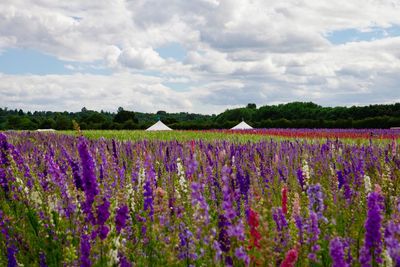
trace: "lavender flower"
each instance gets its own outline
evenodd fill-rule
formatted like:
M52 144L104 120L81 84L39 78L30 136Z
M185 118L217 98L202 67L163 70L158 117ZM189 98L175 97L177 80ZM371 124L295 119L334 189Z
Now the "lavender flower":
M196 208L194 217L196 221L203 220L201 221L207 225L208 225L210 221L209 210L209 206L206 201L202 193L203 185L198 183L194 182L191 184L192 194L192 200L191 202L194 207L199 207L197 208Z
M238 259L243 261L247 267L250 263L250 258L247 254L243 247L244 246L240 246L240 247L235 249L235 255Z
M318 220L317 215L315 212L311 211L309 221L307 227L308 232L309 236L309 245L311 245L311 251L308 256L311 261L317 262L317 257L316 253L320 250L320 247L317 242L318 242L320 232L318 224Z
M154 213L153 198L153 192L150 180L151 179L147 178L144 187L144 194L143 192L144 198L144 211L147 211L152 220L153 218Z
M388 223L388 224L385 231L385 235L384 238L387 250L395 265L393 266L400 266L400 223L394 219Z
M368 211L367 218L365 224L365 238L364 245L360 252L360 262L363 267L371 266L373 261L379 264L382 263L381 255L382 251L382 244L381 227L383 202L383 198L379 193L374 191L368 195Z
M185 260L188 262L191 260L196 260L198 257L194 250L193 234L192 233L182 222L179 226L180 231L179 236L180 241L178 258L181 260Z
M323 197L324 197L320 183L315 185L310 185L307 191L307 194L309 198L309 209L310 211L314 211L317 215L318 216L318 220L322 220L326 222L328 220L323 216L324 206Z
M290 240L290 236L288 232L288 224L284 214L281 208L280 207L278 208L273 208L272 211L273 219L275 222L277 230L278 237L277 241L278 247L275 249L280 252L284 251L282 249L287 245Z
M298 214L294 216L294 218L295 224L298 230L299 242L302 245L304 242L304 237L303 239L304 231L303 218L299 215Z
M144 203L144 211L147 211L152 221L153 221L154 210L153 201L154 203L153 190L153 185L155 185L156 181L156 175L154 169L152 165L150 156L148 155L146 159L145 165L146 167L146 178L145 183L143 187Z

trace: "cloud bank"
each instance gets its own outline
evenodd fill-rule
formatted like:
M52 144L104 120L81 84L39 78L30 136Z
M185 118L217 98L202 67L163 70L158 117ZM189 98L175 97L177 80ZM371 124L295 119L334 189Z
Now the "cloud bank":
M30 49L65 62L66 73L37 75L27 73L11 74L5 72L0 75L0 106L33 110L63 110L76 111L83 107L115 111L118 106L138 111L154 111L158 110L215 113L230 107L242 106L252 102L260 105L297 101L312 101L326 106L400 102L400 0L340 1L322 1L210 0L151 0L85 1L73 0L66 3L48 0L5 0L0 3L0 53L7 53L7 49ZM160 48L175 46L185 51L183 58L170 54L167 48L161 57ZM109 74L94 74L79 66L89 66L108 70ZM355 34L349 37L342 33L350 30Z

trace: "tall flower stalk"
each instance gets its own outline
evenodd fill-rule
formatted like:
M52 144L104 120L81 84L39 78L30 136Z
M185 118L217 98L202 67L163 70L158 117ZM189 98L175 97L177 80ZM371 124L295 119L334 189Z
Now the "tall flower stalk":
M360 252L360 262L363 267L367 267L383 263L382 262L381 254L382 252L382 242L381 225L382 221L383 199L379 192L373 191L368 196L368 209L367 218L365 222L365 236L364 245Z

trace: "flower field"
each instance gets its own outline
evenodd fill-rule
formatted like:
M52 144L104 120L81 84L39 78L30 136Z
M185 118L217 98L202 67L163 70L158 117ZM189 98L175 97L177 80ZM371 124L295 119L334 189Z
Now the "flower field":
M362 134L347 132L343 138L366 138L365 142L348 142L327 134L316 141L300 134L271 139L255 137L252 141L236 142L235 134L219 132L225 139L184 138L177 140L138 139L134 141L123 141L103 138L95 139L70 135L21 132L0 133L0 266L330 266L400 266L400 153L397 143L398 133L389 132L387 138L379 137L373 141L369 131Z
M186 130L176 131L146 131L138 130L134 131L130 130L86 130L82 131L83 135L90 139L97 139L101 137L135 141L144 140L161 140L165 141L176 140L180 141L201 140L211 141L220 140L226 140L234 142L257 142L272 138L275 140L300 139L341 139L350 142L365 140L387 140L400 139L400 129L254 129L250 130L215 130L193 131ZM61 133L76 135L75 131L64 131Z

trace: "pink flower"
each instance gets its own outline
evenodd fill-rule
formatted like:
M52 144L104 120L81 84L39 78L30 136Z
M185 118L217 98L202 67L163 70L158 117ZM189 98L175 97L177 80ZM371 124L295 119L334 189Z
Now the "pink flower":
M280 266L283 267L294 267L296 262L298 258L298 252L296 248L288 251L284 260L281 264Z
M288 201L287 194L287 185L284 185L281 191L282 195L282 210L285 215L287 214L287 199Z

